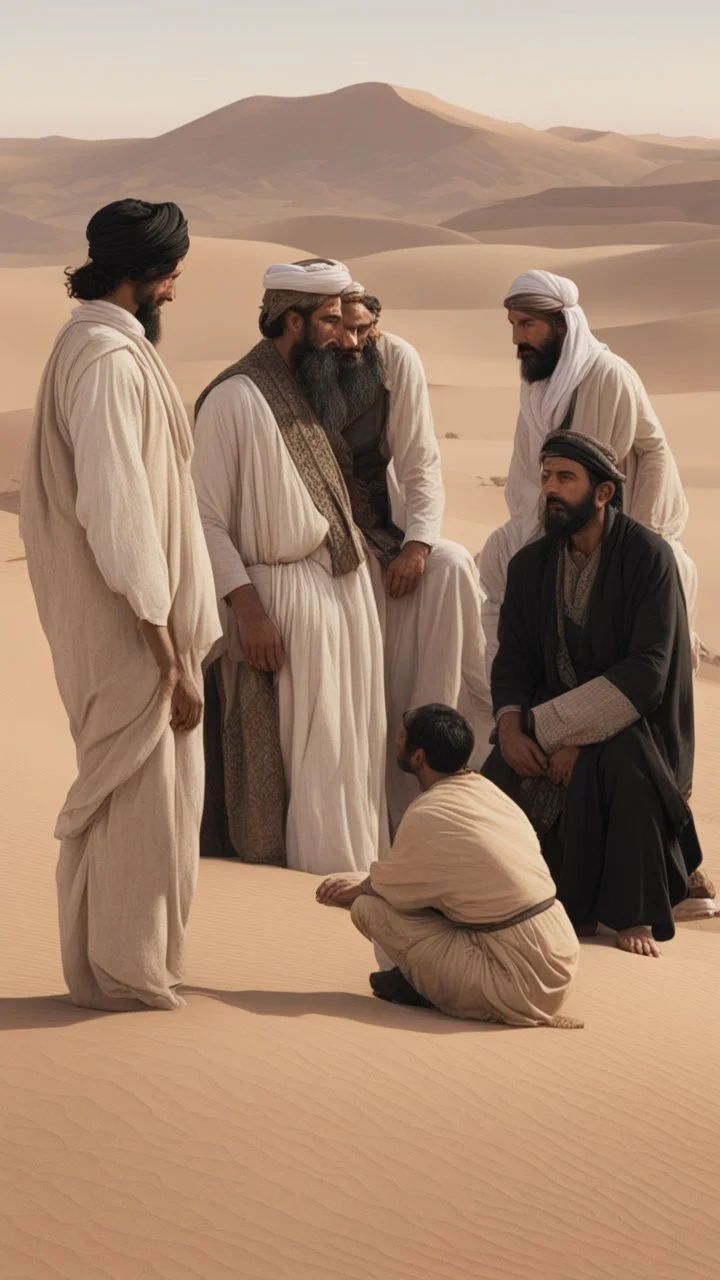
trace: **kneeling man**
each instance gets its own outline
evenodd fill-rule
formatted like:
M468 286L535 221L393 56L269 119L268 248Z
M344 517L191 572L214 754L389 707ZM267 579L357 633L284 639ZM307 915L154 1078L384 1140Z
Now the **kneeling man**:
M456 1017L521 1026L582 1027L582 1022L559 1015L577 967L579 946L540 851L536 835L522 811L492 784L466 767L475 743L469 723L454 709L436 703L405 714L397 745L397 764L420 784L421 791L402 819L389 857L372 865L369 877L357 884L343 878L326 879L316 893L320 904L349 908L355 926L389 956L397 968L370 975L375 995L391 1002L432 1007Z
M578 932L591 935L601 923L616 932L619 948L641 955L658 956L656 942L674 937L673 908L688 896L688 877L701 863L701 852L689 806L694 756L693 667L686 605L673 552L667 542L621 513L623 477L613 448L574 431L551 433L541 452L541 482L545 503L545 536L522 549L510 562L505 597L500 616L499 647L492 669L492 697L498 725L498 744L482 772L522 805L538 833L561 900Z

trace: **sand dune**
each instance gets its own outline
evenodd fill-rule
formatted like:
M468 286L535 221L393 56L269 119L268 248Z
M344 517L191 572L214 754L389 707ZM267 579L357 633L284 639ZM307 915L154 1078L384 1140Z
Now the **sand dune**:
M666 168L661 169L650 175L644 175L640 178L632 181L629 185L635 187L653 186L660 184L702 183L708 181L714 181L720 178L720 155L716 158L696 158L693 152L693 158L671 164Z
M643 318L660 318L717 308L720 293L720 236L716 241L680 244L647 250L634 254L582 263L572 267L572 275L589 305L607 314L613 311L630 316L635 320Z
M609 221L591 225L544 225L476 231L473 236L478 242L488 244L522 244L529 242L540 247L576 249L586 247L617 246L623 248L714 240L718 239L718 226L713 224L653 221L649 222L621 223Z
M434 309L449 310L455 308L479 309L500 307L508 286L516 276L530 267L540 265L551 270L561 267L567 273L597 256L605 260L613 255L637 254L635 247L621 246L604 247L600 250L541 250L531 245L492 245L469 244L456 246L431 246L374 255L368 258L350 259L348 264L356 277L381 297L385 306L395 309Z
M555 187L536 194L498 202L490 208L483 206L447 220L443 225L466 234L475 234L479 231L553 225L575 227L595 225L599 223L664 222L684 221L688 223L720 224L720 180L674 184L638 186L615 186L563 188Z
M644 138L607 131L558 127L546 131L551 135L569 140L577 144L605 148L622 154L635 156L659 164L685 161L686 148L678 141L668 138ZM698 158L704 156L710 159L720 159L720 144L708 141L704 148L698 150Z
M720 389L720 367L717 362L716 337L720 320L720 311L708 310L694 315L645 323L616 326L606 330L598 330L597 335L639 370L651 391L656 394L684 392L713 391Z
M242 239L281 243L305 244L313 255L333 257L342 260L350 256L356 257L421 246L472 243L471 238L445 228L389 218L313 215L245 226L242 230Z

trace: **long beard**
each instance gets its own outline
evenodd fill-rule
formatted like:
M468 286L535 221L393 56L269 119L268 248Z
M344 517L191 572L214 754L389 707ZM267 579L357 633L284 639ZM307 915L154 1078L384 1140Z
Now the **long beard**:
M520 344L517 349L517 354L521 364L521 375L524 381L531 383L548 380L555 371L562 351L563 339L557 335L549 338L540 348L532 348L527 344Z
M381 358L375 341L369 340L359 358L354 356L341 355L339 359L339 383L347 407L348 421L352 420L374 402L384 385L384 371Z
M551 510L546 507L543 521L546 534L565 541L578 533L587 526L596 515L595 491L591 488L586 497L579 503L573 505L555 500L560 509Z
M328 431L342 430L347 421L347 410L345 400L340 387L338 354L334 348L319 349L307 338L303 338L293 350L293 367L304 394L318 422Z
M150 301L141 302L135 316L143 326L147 340L154 346L158 345L161 335L161 320L160 307Z

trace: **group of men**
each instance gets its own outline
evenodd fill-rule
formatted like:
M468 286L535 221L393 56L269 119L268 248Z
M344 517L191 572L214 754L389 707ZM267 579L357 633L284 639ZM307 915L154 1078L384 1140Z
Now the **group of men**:
M671 452L637 374L592 337L572 282L534 270L515 283L505 301L521 366L521 409L506 493L511 517L477 557L441 537L445 495L426 379L417 351L382 327L381 303L332 258L273 265L265 273L257 346L211 382L196 402L194 430L157 351L162 306L171 301L190 246L187 223L178 206L123 199L99 211L88 224L88 261L66 277L77 306L59 334L43 376L22 482L21 525L31 582L76 747L78 772L58 821L58 897L63 966L71 997L79 1005L110 1010L182 1006L186 927L201 853L324 875L317 901L350 909L356 926L374 942L381 970L371 978L375 995L456 1015L528 1025L579 1025L559 1014L577 965L579 935L610 927L622 949L651 955L674 934L674 911L692 895L714 910L690 809L693 757L692 685L697 575L681 541L688 510Z

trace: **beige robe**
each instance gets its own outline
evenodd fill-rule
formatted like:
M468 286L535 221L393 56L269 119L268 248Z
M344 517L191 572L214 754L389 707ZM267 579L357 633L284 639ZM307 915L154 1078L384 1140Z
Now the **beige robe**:
M232 608L224 601L236 588L253 584L282 638L287 659L277 677L280 742L289 795L286 831L287 867L315 874L364 870L389 847L384 781L386 736L382 644L368 566L363 562L356 571L333 577L327 544L328 524L312 500L295 467L266 399L248 377L239 374L214 387L197 415L193 473L224 626L224 638L210 659L221 657L228 703L232 701L231 686L243 657Z
M395 762L395 743L403 712L434 701L459 709L471 722L477 739L472 763L479 768L489 753L493 724L486 669L479 575L470 553L460 544L441 538L445 499L440 457L424 369L420 357L411 345L395 335L383 334L378 343L390 394L387 427L387 445L391 460L387 475L393 522L405 532L405 542L419 541L432 547L420 585L412 595L395 601L387 595L381 562L370 553L370 566L384 643L388 738L387 797L391 831L395 830L417 791L415 779L400 772Z
M554 897L555 888L529 821L518 807L485 778L468 771L439 782L413 802L402 820L389 857L371 868L372 895L362 894L352 906L352 919L360 931L382 949L415 988L443 1012L457 1017L503 1022L518 1026L583 1024L558 1017L578 966L579 942L560 902L531 918L502 930L481 932L467 926L504 922Z
M137 319L109 302L81 304L58 336L42 380L21 488L21 528L32 586L76 748L78 772L59 817L55 834L61 843L57 874L61 950L66 981L75 1004L99 1009L176 1008L185 1004L177 991L185 972L185 930L196 882L204 774L201 730L175 735L155 662L138 628L139 619L170 628L179 651L198 681L203 657L221 633L211 574L190 474L191 432L178 394Z
M697 613L697 570L682 544L689 511L678 469L662 428L638 374L625 361L608 350L601 350L591 371L580 384L573 419L574 428L615 448L628 479L624 491L624 513L667 540L673 548L686 598L696 663L699 655L699 639L694 635ZM510 519L491 534L476 560L484 592L483 615L489 673L497 648L497 629L510 559L526 544L542 532L540 517L541 502L539 453L543 442L521 415L518 421L505 493Z

